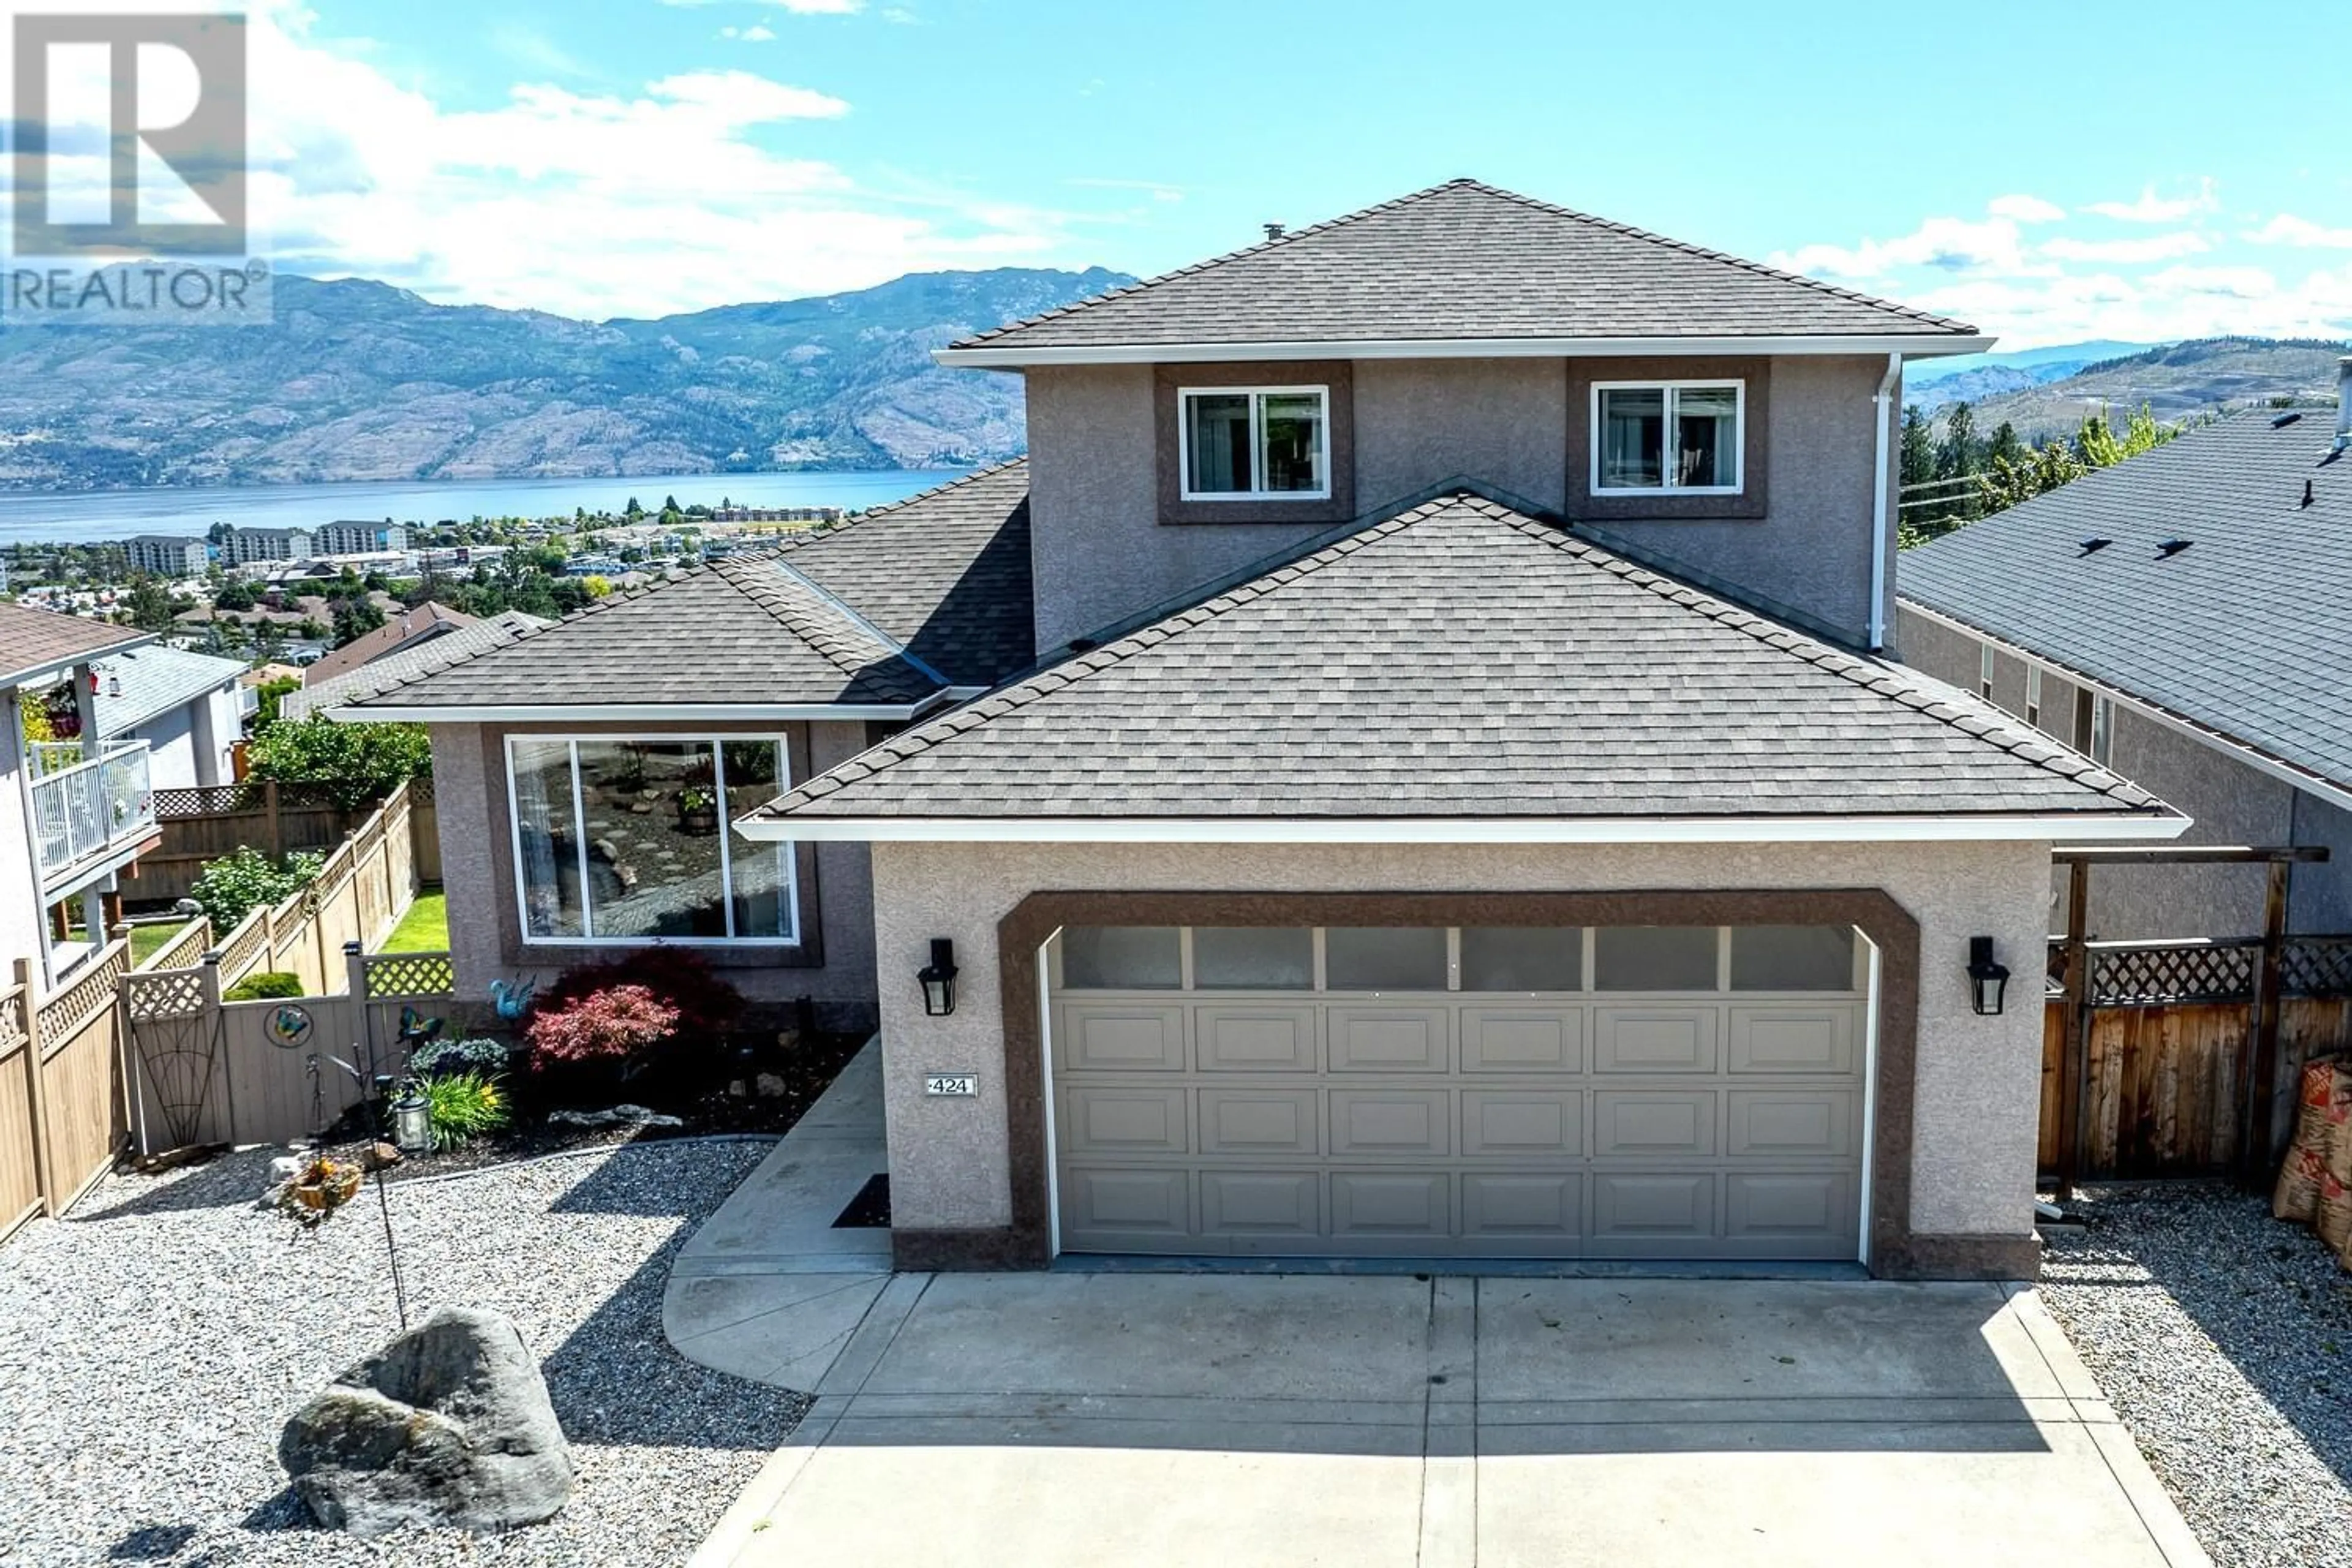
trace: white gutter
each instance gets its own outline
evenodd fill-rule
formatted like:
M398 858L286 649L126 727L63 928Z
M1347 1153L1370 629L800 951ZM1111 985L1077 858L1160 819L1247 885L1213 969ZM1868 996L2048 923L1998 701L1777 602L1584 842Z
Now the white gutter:
M1889 352L1886 369L1873 401L1875 418L1872 550L1868 646L1871 652L1882 651L1885 647L1888 552L1888 497L1891 477L1890 402L1902 374L1905 356L1899 352Z
M688 724L709 721L911 721L961 700L957 693L967 689L951 689L935 693L914 705L794 703L680 703L440 705L402 707L387 705L345 706L326 710L325 716L338 722L507 723L510 722L655 721Z
M1435 818L857 818L746 816L734 822L735 830L754 840L1070 843L1688 844L1772 843L2063 841L2070 843L2169 840L2185 831L2190 820L2175 813L2076 813L1793 817Z
M1915 334L1790 336L1755 335L1600 338L1547 337L1150 343L1065 346L1019 346L1010 340L1002 346L948 347L931 351L940 366L988 368L1158 363L1219 363L1329 360L1769 355L1906 355L1925 357L1987 352L1995 342L1994 337L1924 331Z
M1909 599L1902 599L1901 605L1926 619L1967 637L1992 645L1998 652L2097 694L2150 721L2195 741L2229 758L2344 810L2352 811L2352 791L2322 776L2135 695L2073 667L2034 653L1970 624Z

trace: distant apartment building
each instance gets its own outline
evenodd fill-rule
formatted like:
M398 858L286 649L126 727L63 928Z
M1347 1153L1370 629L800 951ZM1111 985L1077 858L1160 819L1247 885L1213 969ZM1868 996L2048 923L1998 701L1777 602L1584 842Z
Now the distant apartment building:
M313 553L324 556L340 556L404 551L408 545L409 530L404 525L389 522L339 521L320 525L312 535Z
M200 537L142 535L125 540L123 546L131 571L173 578L203 576L210 562L205 540Z
M724 507L712 510L709 520L715 522L837 522L843 515L840 508L827 507L757 508L748 507Z
M231 530L224 544L224 553L229 565L241 565L268 562L307 560L318 552L314 546L314 531L301 528L241 528Z

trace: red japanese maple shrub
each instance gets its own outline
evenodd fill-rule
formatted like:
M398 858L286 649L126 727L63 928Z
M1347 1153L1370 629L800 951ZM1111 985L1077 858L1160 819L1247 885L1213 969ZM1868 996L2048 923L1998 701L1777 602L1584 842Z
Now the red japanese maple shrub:
M642 984L615 984L569 1000L558 1007L537 1010L524 1032L534 1068L551 1063L625 1062L640 1058L677 1035L681 1010Z

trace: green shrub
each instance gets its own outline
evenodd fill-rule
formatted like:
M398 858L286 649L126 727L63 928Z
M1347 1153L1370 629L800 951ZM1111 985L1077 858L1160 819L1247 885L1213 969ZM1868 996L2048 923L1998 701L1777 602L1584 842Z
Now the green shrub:
M223 1001L243 1001L299 997L305 993L299 974L284 972L263 971L249 974L222 993Z
M492 1075L509 1066L510 1050L504 1041L485 1037L471 1038L434 1041L419 1047L411 1056L407 1069L419 1079L430 1079L474 1071Z
M315 879L323 864L323 856L313 852L296 853L278 864L255 847L242 846L232 854L207 863L193 886L192 896L210 920L215 933L224 937L235 929L253 909L278 903Z
M509 1123L509 1108L498 1077L472 1069L425 1079L420 1086L428 1104L428 1122L433 1148L440 1150L457 1148L476 1137L499 1131Z
M256 735L247 751L250 777L321 785L338 805L351 810L365 807L389 795L402 781L431 772L431 745L425 726L409 723L342 724L320 715L297 721L279 721Z

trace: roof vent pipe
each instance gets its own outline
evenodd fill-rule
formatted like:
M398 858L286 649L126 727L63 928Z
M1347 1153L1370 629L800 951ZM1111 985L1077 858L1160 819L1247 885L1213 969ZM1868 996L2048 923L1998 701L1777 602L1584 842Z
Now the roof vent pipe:
M1266 242L1278 241L1285 237L1286 229L1284 224L1279 222L1268 222L1262 226Z
M2336 430L2334 445L2336 450L2342 451L2352 447L2352 356L2343 356L2338 360L2338 406Z

